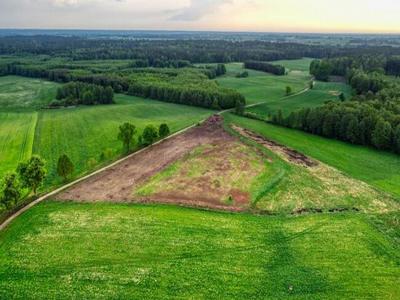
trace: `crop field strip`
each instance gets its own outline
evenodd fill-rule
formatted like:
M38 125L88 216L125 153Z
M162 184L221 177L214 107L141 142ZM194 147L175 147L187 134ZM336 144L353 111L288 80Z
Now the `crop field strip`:
M350 297L392 299L400 292L398 282L399 272L397 247L391 239L387 239L373 224L365 214L318 214L296 217L265 217L246 214L231 214L157 205L87 204L67 203L47 201L26 212L7 229L0 233L0 297L69 298L151 297L248 298L284 298L289 297L323 299L333 299Z

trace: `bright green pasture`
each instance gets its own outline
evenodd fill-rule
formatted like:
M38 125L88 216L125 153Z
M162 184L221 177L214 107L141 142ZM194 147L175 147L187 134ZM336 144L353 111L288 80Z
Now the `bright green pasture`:
M284 97L286 92L286 87L290 86L294 93L300 92L309 86L309 81L312 79L308 72L300 71L291 71L288 75L278 76L263 72L251 70L245 70L249 72L249 77L245 78L236 78L235 75L244 71L242 63L232 63L226 65L227 69L227 74L224 76L217 79L218 83L222 86L235 89L245 96L248 104L252 104L262 102L268 102L275 101Z
M34 108L38 108L47 104L55 98L57 88L59 84L39 79L26 78L15 76L5 76L0 78L0 110L11 109Z
M70 157L75 166L75 175L81 174L99 163L101 153L108 150L111 159L121 155L122 144L117 138L119 125L125 122L130 122L135 125L140 133L144 127L151 124L157 126L162 123L167 123L173 132L200 121L210 115L211 111L199 108L173 104L122 95L116 95L117 105L82 106L75 108L66 108L54 110L43 110L39 112L38 123L36 131L33 152L43 157L47 162L48 173L47 185L52 184L56 178L55 168L59 156L64 153Z
M105 204L86 204L45 202L26 212L7 229L0 233L0 298L39 299L145 299L186 298L195 299L343 299L347 298L396 299L400 294L398 279L400 275L398 247L393 240L381 233L364 214L319 214L296 217L271 217L211 212L168 206L156 206Z
M230 114L224 114L227 123L231 122L254 131L280 143L295 149L301 152L325 163L339 170L352 177L365 182L377 188L390 193L400 199L400 156L390 153L373 149L367 147L354 145L339 141L318 136L295 130L273 125L260 121L240 117Z
M248 108L247 111L250 112L255 113L265 118L276 113L280 110L286 115L296 110L303 108L310 108L323 105L325 102L338 100L341 93L343 93L347 99L351 96L351 88L347 84L336 82L321 82L319 81L315 83L314 88L303 93L271 101L267 103Z
M284 66L287 70L296 71L301 71L309 73L310 67L311 62L315 59L311 58L302 58L304 59L289 60L285 60L273 61L270 63Z
M31 154L37 117L37 112L21 112L17 113L11 112L0 112L0 178L7 172L14 171L19 161L29 158Z

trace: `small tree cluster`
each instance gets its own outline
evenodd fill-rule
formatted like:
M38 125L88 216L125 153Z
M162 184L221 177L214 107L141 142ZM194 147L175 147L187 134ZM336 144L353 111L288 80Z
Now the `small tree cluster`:
M113 89L109 86L105 87L98 85L79 82L70 82L60 87L57 91L56 101L51 102L50 106L62 106L77 105L81 104L85 105L104 104L110 104L114 103L114 93Z
M17 168L17 172L7 173L0 183L0 212L5 209L11 209L17 205L21 199L23 189L27 189L33 192L35 196L38 188L42 185L46 175L45 161L38 156L33 156L25 162L20 163Z
M260 61L248 61L244 63L244 67L248 69L252 69L269 73L280 76L285 75L285 67L282 66Z

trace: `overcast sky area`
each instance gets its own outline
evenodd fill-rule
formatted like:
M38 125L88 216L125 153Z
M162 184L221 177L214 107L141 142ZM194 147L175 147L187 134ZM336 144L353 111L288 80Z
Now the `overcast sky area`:
M243 31L291 32L349 32L372 33L400 33L400 0L240 0L0 0L0 28L87 29L109 29L200 30Z

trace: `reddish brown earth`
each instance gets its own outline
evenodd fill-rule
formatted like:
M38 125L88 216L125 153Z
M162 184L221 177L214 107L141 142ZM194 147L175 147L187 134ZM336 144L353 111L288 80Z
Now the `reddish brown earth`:
M89 201L93 202L100 201L127 202L135 202L133 195L134 189L153 175L159 172L175 161L182 158L198 146L208 144L220 144L229 143L237 140L222 129L222 117L217 115L211 117L201 125L190 129L182 134L172 137L148 148L124 161L102 172L79 183L56 196L57 200ZM163 195L162 199L157 199L157 202L164 202L223 209L238 210L233 206L228 206L212 197L196 198L198 199L180 197L178 193L175 195ZM233 196L237 198L237 203L242 205L243 203L248 201L248 197L239 191L232 191ZM144 202L152 200L147 199L143 199Z
M247 129L234 125L230 126L236 131L242 135L275 152L279 154L288 161L297 164L302 165L308 167L313 167L319 164L315 161L301 153L293 149L291 149L285 146L271 140L269 140L264 137L253 132Z

